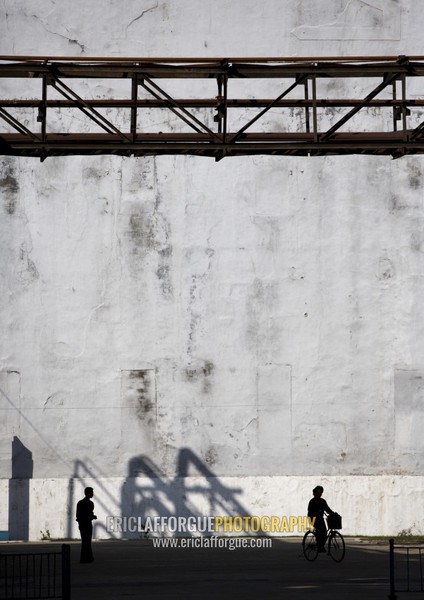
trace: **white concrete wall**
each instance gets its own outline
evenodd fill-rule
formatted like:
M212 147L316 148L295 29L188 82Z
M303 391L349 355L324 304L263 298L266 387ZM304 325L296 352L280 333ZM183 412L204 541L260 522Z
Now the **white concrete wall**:
M154 497L172 490L194 486L197 476L219 488L239 489L238 504L225 506L232 513L302 514L314 484L324 482L327 499L344 517L345 531L356 534L394 534L406 529L423 532L421 517L424 446L422 439L424 355L423 318L423 160L420 156L398 159L359 156L318 158L252 157L221 160L187 157L125 158L103 156L51 158L42 163L34 159L0 157L0 316L3 333L0 340L0 379L2 504L8 506L8 478L21 476L11 468L11 446L14 436L32 453L33 469L29 497L29 535L33 540L48 529L55 538L76 532L69 525L83 484L92 484L102 503L99 515L145 509ZM0 9L0 53L4 55L193 56L283 56L420 54L423 19L421 8L412 0L290 1L204 0L51 2L5 0ZM189 509L204 514L222 511L205 483L203 497ZM133 506L142 476L148 476L155 490ZM181 499L169 498L174 510L189 510ZM13 82L6 82L4 96L13 92ZM133 491L123 495L124 481Z
M283 528L290 518L306 515L307 505L316 482L315 476L286 476L208 477L194 476L182 478L163 477L159 480L146 477L132 478L103 478L68 481L64 479L33 479L30 483L30 539L53 539L67 537L79 538L75 514L76 501L83 497L84 485L94 485L95 514L99 518L94 523L94 537L98 539L113 538L139 539L146 535L134 520L130 525L138 530L122 532L108 530L108 517L140 517L141 523L156 516L204 517L235 516L278 517ZM424 519L420 505L424 486L423 478L407 476L324 476L319 479L325 488L325 495L331 508L342 514L343 527L342 532L347 535L379 535L394 536L401 533L423 535ZM297 524L292 531L273 531L266 534L278 537L303 535ZM1 494L2 502L8 503L7 490L2 487ZM3 518L0 524L0 529L7 530L7 521ZM149 537L161 534L150 531ZM171 535L165 528L164 535ZM174 535L185 535L183 531Z

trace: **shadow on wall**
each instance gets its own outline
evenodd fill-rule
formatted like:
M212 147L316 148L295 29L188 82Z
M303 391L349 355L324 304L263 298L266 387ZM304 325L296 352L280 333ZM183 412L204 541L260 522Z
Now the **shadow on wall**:
M10 540L22 540L27 541L29 538L29 499L30 480L33 476L33 463L31 451L15 436L12 442L12 476L9 482L9 519L8 527Z
M135 456L128 462L128 474L121 487L121 495L117 514L116 507L117 501L99 478L104 478L82 461L75 461L74 477L70 479L68 486L68 537L72 537L72 526L74 519L76 498L74 493L75 481L91 478L95 483L95 487L100 488L106 501L102 503L97 495L95 504L101 506L106 514L111 516L136 517L143 525L148 517L188 517L229 515L234 516L246 516L250 515L237 498L243 491L239 488L230 488L223 485L218 478L210 469L194 452L187 448L179 450L177 461L177 473L175 477L169 477L163 474L158 466L146 456ZM146 534L137 527L137 531L115 532L107 532L110 537L138 539ZM106 523L95 522L94 538L100 529L106 530ZM192 535L188 530L184 535L188 536Z
M128 470L128 475L122 486L121 499L121 517L139 517L142 523L149 517L159 516L164 517L176 516L181 517L214 516L221 515L244 516L248 514L246 510L236 497L242 493L241 488L230 488L223 485L219 479L201 459L188 448L184 448L179 451L177 466L177 475L173 478L165 477L156 465L145 456L138 456L129 461ZM133 532L129 531L125 533L125 538L140 538L140 531ZM191 536L188 530L184 535Z

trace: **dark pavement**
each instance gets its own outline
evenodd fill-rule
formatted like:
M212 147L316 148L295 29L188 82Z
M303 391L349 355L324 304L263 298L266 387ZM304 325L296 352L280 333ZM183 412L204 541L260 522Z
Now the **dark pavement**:
M273 540L272 547L263 549L249 548L232 550L220 549L154 548L151 540L129 541L99 541L92 544L96 562L89 564L79 564L79 542L71 542L71 576L73 600L113 600L134 598L164 600L175 599L180 600L235 599L273 599L298 600L306 598L317 600L332 598L366 600L387 598L389 593L389 565L388 542L374 544L356 539L347 539L346 557L342 563L336 563L324 553L313 563L307 562L301 552L301 538L287 538L283 540ZM0 552L22 552L47 551L60 549L60 544L55 542L31 543L9 543L0 544ZM424 593L398 595L399 600L408 597L412 600L424 599Z

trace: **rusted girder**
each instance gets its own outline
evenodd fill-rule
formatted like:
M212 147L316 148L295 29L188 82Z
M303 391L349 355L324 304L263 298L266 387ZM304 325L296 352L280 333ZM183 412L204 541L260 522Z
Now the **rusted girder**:
M4 57L0 58L0 153L21 156L35 156L44 160L47 156L86 154L150 155L157 154L190 154L216 157L256 154L311 155L368 153L397 156L424 153L424 126L421 115L424 97L416 93L408 94L409 82L424 76L424 56L366 57L174 59L117 58ZM176 93L182 87L185 94Z

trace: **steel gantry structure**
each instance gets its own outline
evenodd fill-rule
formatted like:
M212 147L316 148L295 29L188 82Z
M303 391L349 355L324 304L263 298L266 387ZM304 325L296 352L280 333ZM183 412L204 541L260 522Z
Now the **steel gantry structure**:
M331 154L366 154L399 156L424 153L424 86L420 95L418 82L424 82L424 56L381 57L249 58L172 59L29 57L0 56L0 153L4 155L33 156L44 160L47 156L110 154L129 156L180 154L211 156L218 160L227 156L262 154L278 155L317 156Z

